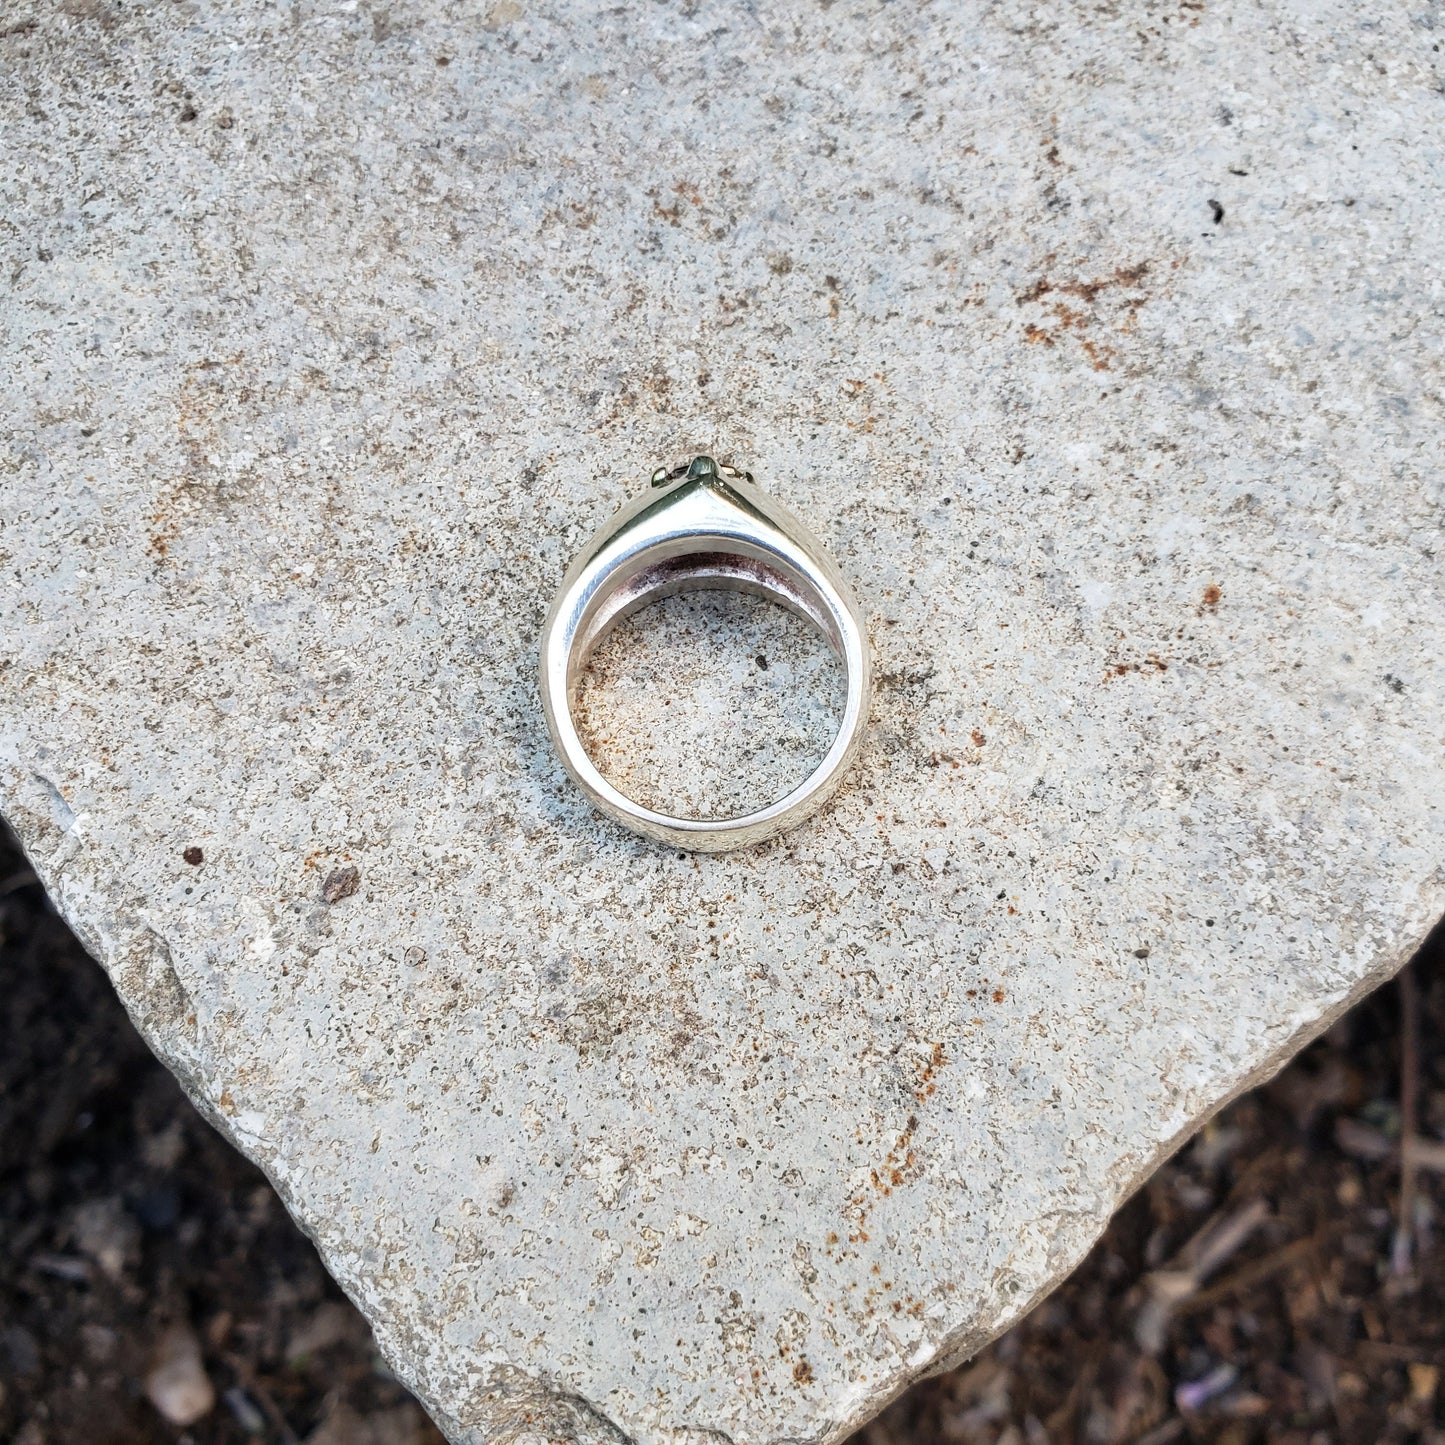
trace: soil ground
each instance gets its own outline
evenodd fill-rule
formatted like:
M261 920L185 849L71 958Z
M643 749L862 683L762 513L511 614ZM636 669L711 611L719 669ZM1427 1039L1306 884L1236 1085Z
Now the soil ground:
M1122 1210L1079 1271L1023 1322L963 1369L919 1384L861 1433L856 1445L1159 1445L1177 1441L1226 1445L1445 1444L1445 1215L1445 947L1439 930L1404 978L1367 1000L1272 1082L1223 1112ZM23 1445L441 1445L442 1438L378 1358L369 1335L261 1175L201 1120L134 1032L106 979L55 914L12 840L0 833L0 1441ZM216 1402L189 1427L169 1423L152 1402L156 1361L193 1343Z

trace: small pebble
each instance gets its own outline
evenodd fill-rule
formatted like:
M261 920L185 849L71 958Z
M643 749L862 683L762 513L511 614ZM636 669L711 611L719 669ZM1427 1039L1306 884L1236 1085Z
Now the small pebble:
M286 1346L285 1357L288 1363L293 1365L309 1357L317 1355L350 1336L355 1337L358 1331L365 1336L365 1326L352 1307L337 1301L327 1301L319 1306L299 1327L292 1332Z
M1429 1406L1433 1401L1438 1387L1440 1372L1438 1366L1422 1362L1408 1362L1407 1368L1411 1397L1417 1404Z
M325 879L322 889L322 899L329 904L333 904L355 893L359 886L359 871L353 864L332 870Z
M161 1340L155 1356L156 1362L144 1381L145 1393L158 1412L170 1423L179 1427L190 1426L209 1414L216 1404L215 1392L203 1365L199 1343L188 1328L176 1327L167 1331Z

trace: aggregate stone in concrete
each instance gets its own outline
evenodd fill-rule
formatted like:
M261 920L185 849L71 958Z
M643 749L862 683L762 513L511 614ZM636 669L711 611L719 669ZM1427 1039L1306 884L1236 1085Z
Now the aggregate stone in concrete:
M1193 1128L1402 963L1445 907L1445 599L1442 595L1442 33L1424 8L1343 3L840 4L192 3L15 0L3 18L0 801L47 884L197 1105L270 1174L402 1374L457 1440L835 1441L917 1376L962 1358L1016 1318L1078 1260L1121 1199ZM623 834L590 813L550 753L533 678L540 620L569 557L655 466L706 449L751 468L824 536L863 600L879 664L874 720L856 778L827 812L775 845L737 856L686 857ZM639 618L589 681L588 727L617 776L719 807L796 773L824 741L835 681L806 635L696 598Z

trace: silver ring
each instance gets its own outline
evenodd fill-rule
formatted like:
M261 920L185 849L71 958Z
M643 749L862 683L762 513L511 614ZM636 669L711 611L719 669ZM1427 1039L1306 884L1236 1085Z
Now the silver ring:
M685 466L654 472L651 490L616 512L571 565L549 610L542 636L540 674L542 699L552 740L568 773L596 807L632 831L692 851L724 851L759 843L796 825L820 808L843 781L861 742L869 700L870 656L867 635L856 602L825 549L797 517L754 485L752 475L698 456ZM744 816L720 819L674 817L646 808L625 795L604 777L583 747L573 715L578 682L590 652L619 620L657 599L690 590L737 590L772 598L812 623L840 658L846 673L846 696L840 728L822 761L798 787L768 806Z

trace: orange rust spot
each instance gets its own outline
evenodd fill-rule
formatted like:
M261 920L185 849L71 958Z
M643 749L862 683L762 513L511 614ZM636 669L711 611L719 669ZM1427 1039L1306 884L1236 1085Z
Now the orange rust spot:
M976 729L971 732L972 741L976 747L983 747L986 742L986 736L980 731Z
M1136 289L1151 269L1152 262L1146 260L1129 267L1118 267L1110 275L1086 281L1080 280L1056 283L1043 276L1015 299L1020 304L1037 301L1045 294L1058 293L1072 295L1092 303L1102 291L1115 287Z
M1169 662L1157 653L1151 651L1143 661L1109 663L1107 667L1103 679L1105 683L1112 681L1115 676L1124 676L1131 672L1138 673L1146 670L1159 673L1168 672Z
M1211 610L1216 609L1222 595L1221 588L1215 584L1210 584L1205 588L1203 596L1203 606Z

